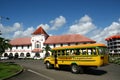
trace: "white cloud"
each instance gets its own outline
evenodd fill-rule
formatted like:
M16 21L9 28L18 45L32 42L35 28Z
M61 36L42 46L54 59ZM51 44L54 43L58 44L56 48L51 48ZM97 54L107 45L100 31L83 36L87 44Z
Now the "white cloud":
M2 26L4 25L0 24L0 30L2 33L2 35L1 36L5 38L12 39L12 38L25 37L30 37L31 35L32 32L33 34L34 28L33 27L29 27L25 30L22 30L22 24L21 24L17 22L12 25L14 26Z
M118 33L120 33L120 22L113 22L110 26L106 27L105 28L100 30L99 33L93 35L95 36L91 37L93 39L97 41L97 42L101 42L105 43L105 38L110 37L108 36L114 35Z
M92 19L87 15L86 15L81 18L80 19L80 20L75 23L76 24L71 25L68 31L68 33L72 33L73 35L73 33L82 34L84 35L91 31L95 29L97 27L92 23Z
M50 23L52 27L51 26L51 30L56 30L61 27L66 23L66 18L62 16L60 16L54 20L51 20Z
M60 16L56 18L55 19L50 21L50 24L41 24L37 26L37 28L41 26L45 31L52 30L56 30L61 27L66 23L66 18L62 16Z
M37 26L37 28L41 27L46 31L47 31L51 28L50 27L48 24L39 24L41 25Z
M87 22L92 22L92 19L87 15L86 15L82 17L79 21L84 23Z
M0 29L3 34L8 34L15 31L20 30L22 27L23 26L19 23L17 22L12 25L14 26L5 26L1 24L0 25Z
M1 24L0 25L0 30L2 34L1 37L2 37L10 39L13 37L13 34L15 31L22 30L22 24L17 22L15 23L11 26L5 26Z
M20 30L16 31L13 36L13 38L24 37L30 37L34 30L34 28L32 27L30 27L25 30L24 31Z
M92 23L92 19L87 15L84 16L78 20L77 20L75 24L71 25L68 31L69 35L70 33L75 34L79 34L86 35L92 39L98 42L106 43L105 38L110 37L108 36L114 35L118 33L120 33L120 19L119 17L118 22L112 22L111 25L103 28L100 28L94 25L94 23Z

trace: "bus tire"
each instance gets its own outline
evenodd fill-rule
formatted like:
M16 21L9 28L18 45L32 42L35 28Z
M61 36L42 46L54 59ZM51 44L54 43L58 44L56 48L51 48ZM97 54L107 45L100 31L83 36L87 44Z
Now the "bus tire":
M52 69L53 67L53 65L49 62L47 60L46 65L47 70L48 69Z
M80 72L80 69L78 65L74 64L72 64L71 67L71 72L77 74Z

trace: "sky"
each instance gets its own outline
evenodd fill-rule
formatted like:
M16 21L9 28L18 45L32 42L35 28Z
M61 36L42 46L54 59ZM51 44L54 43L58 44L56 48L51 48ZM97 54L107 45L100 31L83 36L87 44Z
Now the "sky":
M80 34L92 39L98 42L105 43L106 43L105 38L110 37L108 36L114 35L120 33L120 0L0 0L0 30L2 34L0 36L5 38L12 39L22 37L30 37L33 32L39 27L42 26L45 31L50 35L55 35L74 34ZM9 17L9 21L8 19Z

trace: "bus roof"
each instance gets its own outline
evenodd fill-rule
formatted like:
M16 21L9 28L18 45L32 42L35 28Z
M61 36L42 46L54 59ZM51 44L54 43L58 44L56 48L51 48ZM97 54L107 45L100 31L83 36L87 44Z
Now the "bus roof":
M51 49L54 50L58 50L69 49L82 48L87 48L100 47L101 46L102 47L106 47L106 45L101 43L94 43L92 44L82 44L78 45L66 46L58 47Z

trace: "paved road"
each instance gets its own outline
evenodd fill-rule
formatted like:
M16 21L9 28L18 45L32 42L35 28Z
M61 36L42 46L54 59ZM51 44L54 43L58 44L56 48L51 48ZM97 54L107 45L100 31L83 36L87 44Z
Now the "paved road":
M24 69L23 73L20 74L14 77L13 77L10 79L8 80L120 80L120 65L112 64L109 65L104 67L101 67L95 70L90 70L84 74L73 74L68 70L63 70L47 69L45 67L45 65L44 65L42 60L12 60L15 62L23 66L24 66L25 70Z

